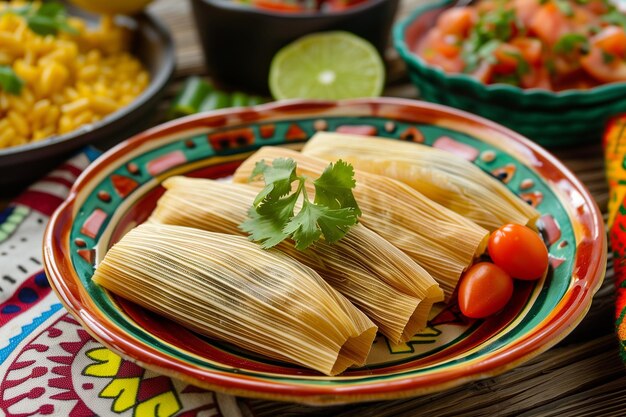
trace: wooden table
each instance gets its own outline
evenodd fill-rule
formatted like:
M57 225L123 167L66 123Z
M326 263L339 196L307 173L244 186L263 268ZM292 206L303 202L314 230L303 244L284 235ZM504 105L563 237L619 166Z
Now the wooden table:
M617 341L613 333L614 316L613 311L612 263L609 255L609 264L604 285L597 293L590 311L582 323L559 345L525 364L502 375L462 386L442 393L402 400L322 408L258 400L240 399L242 407L256 417L279 417L297 415L313 416L376 417L428 416L432 417L455 416L565 416L569 417L598 415L605 416L626 416L622 398L626 397L626 371L618 355ZM176 76L168 97L172 96L186 76L194 74L205 74L202 55L192 21L189 3L178 0L157 0L150 9L163 19L174 35L177 46L178 66ZM573 148L552 150L580 179L589 189L602 211L606 213L608 194L603 168L603 157L600 143ZM416 91L408 81L402 64L393 50L389 50L385 58L388 62L388 85L384 95L417 98ZM403 0L397 17L401 17L425 0ZM164 100L162 108L167 108L168 100Z

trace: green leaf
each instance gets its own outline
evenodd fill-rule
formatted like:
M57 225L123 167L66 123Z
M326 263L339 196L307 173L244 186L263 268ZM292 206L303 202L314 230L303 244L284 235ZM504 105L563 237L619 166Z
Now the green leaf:
M506 41L512 36L514 26L516 26L516 15L514 9L505 9L502 5L499 9L485 14L480 18L476 29L484 34L489 36L490 39L496 39Z
M334 243L344 237L349 230L349 228L357 223L357 216L353 208L342 208L340 209L332 209L326 210L324 214L318 218L317 223L322 232L326 241L331 244Z
M496 50L502 43L500 40L493 39L482 46L477 52L478 57L483 60L486 60L491 63L495 63L496 60L494 54Z
M273 216L285 222L294 215L295 206L297 202L300 192L297 192L283 198L273 199L266 199L255 209L259 214Z
M262 247L266 249L273 247L290 236L283 231L284 226L294 215L294 211L299 195L299 191L284 198L264 200L262 204L256 208L252 207L249 211L249 218L239 227L244 231L250 234L251 240L262 242Z
M565 16L570 17L574 15L574 10L572 6L569 2L569 0L555 0L556 5L557 7Z
M55 2L46 2L42 3L37 11L38 16L53 18L54 19L60 16L66 16L65 8L62 4Z
M29 28L34 32L42 36L53 35L57 34L59 29L57 24L54 20L45 16L33 15L27 17L27 23Z
M271 216L261 215L253 208L251 208L248 213L249 217L240 225L240 229L249 234L250 241L251 240L259 242L264 249L268 249L278 244L289 237L289 234L285 233L283 229L285 223L279 219Z
M603 21L609 24L620 26L626 31L626 15L622 13L617 9L613 8L609 13L605 14L602 18Z
M42 36L52 35L56 35L59 30L72 34L77 34L78 32L75 28L69 25L67 21L67 13L64 5L57 2L45 2L38 6L31 4L19 7L10 7L5 9L2 14L10 13L22 16L25 20L30 30Z
M316 190L315 203L309 200L306 190L306 177L296 175L296 163L291 159L280 158L273 161L271 167L262 160L256 164L250 179L263 175L266 186L257 196L249 213L249 218L240 225L241 229L250 234L251 240L260 242L263 248L269 248L290 237L294 240L297 249L303 250L322 237L329 243L333 243L344 236L352 225L357 223L357 216L361 214L352 192L355 185L353 166L341 161L329 165L318 179L313 182ZM293 215L301 195L302 197L302 207L298 213ZM296 190L292 192L293 181L299 181Z
M603 63L608 64L610 64L615 61L616 57L615 55L605 52L607 51L601 50L602 55Z
M253 206L249 212L249 218L240 225L240 228L251 235L251 240L262 242L262 248L269 249L290 236L282 230L284 226L294 215L294 210L300 194L300 187L304 186L302 181L297 192L283 198L263 198L261 204L257 207ZM264 193L262 191L257 198Z
M264 161L257 162L251 176L251 180L261 175L263 176L266 184L263 190L257 196L253 204L257 206L262 203L264 199L277 199L291 192L291 183L297 179L296 170L296 163L291 159L283 158L279 158L274 160L271 166L267 165Z
M570 33L563 35L558 39L553 48L555 53L564 54L570 54L576 50L580 50L582 52L589 49L588 38L584 35L577 33Z
M483 60L487 60L489 62L494 60L493 53L500 44L509 40L513 33L513 29L520 26L517 21L516 15L514 10L502 7L492 12L481 15L469 34L468 39L463 46L461 54L462 58L465 63L464 72L469 73L475 71Z
M283 231L289 235L293 235L296 249L301 250L305 249L321 237L322 232L317 223L319 218L324 215L325 211L329 210L328 208L310 203L309 201L305 200L299 213L286 224Z
M256 162L252 172L248 180L251 182L258 178L263 176L265 172L270 166L266 164L265 160L261 160Z
M15 95L19 95L20 94L24 84L24 81L18 77L10 66L0 66L0 88L8 93Z
M293 236L297 249L302 251L318 240L323 234L326 241L331 244L339 240L348 232L349 228L357 223L357 219L352 208L332 209L321 205L313 204L305 200L302 208L299 213L288 222L283 231Z
M355 214L360 216L361 212L355 199L351 191L356 185L354 177L354 170L351 165L341 160L329 165L318 179L314 181L316 193L314 203L323 205L332 209L336 209L344 207L352 208Z
M496 60L494 53L497 48L502 44L502 41L495 39L493 39L482 45L477 51L476 51L467 58L465 60L466 64L465 71L468 72L472 72L478 67L480 63L484 61L493 64L497 61Z
M506 54L516 59L517 63L515 74L519 77L529 73L531 69L530 65L528 63L521 54L522 53L514 52L506 52Z

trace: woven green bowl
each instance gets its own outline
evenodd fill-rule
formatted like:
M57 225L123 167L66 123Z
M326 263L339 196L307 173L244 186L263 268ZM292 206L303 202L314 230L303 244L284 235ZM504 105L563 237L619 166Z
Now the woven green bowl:
M561 146L599 141L605 124L612 115L626 111L626 83L613 83L586 90L569 90L558 92L536 89L524 89L504 84L486 85L465 74L451 74L429 65L413 52L417 43L422 37L435 23L438 16L453 4L454 0L437 0L418 8L407 18L394 26L394 44L400 55L406 63L411 80L424 100L444 104L475 113L511 128L545 146Z

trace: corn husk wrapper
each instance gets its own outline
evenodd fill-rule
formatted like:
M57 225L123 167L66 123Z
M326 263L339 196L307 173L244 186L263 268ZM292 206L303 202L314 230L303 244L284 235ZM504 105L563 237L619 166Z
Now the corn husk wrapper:
M376 326L361 312L309 268L278 251L267 251L243 237L210 232L178 226L144 224L135 228L110 249L92 277L94 282L117 294L200 333L266 356L302 365L329 375L341 374L348 366L364 364L376 333Z
M353 191L357 202L363 213L360 220L363 224L401 250L425 269L437 281L444 292L445 300L449 300L463 272L471 265L474 258L484 252L489 234L487 230L454 212L436 203L402 182L386 177L355 170L356 186ZM233 181L248 184L256 162L264 160L268 163L277 158L293 158L297 163L298 174L318 178L329 163L327 161L313 157L282 147L263 147L245 161L235 172ZM264 182L257 181L250 184L260 187ZM307 192L314 194L314 189L311 185Z
M286 241L276 247L280 250L319 273L330 285L344 295L378 325L380 331L394 343L406 341L425 327L433 303L443 300L443 293L434 279L422 268L395 247L373 232L361 225L356 225L339 241L331 245L321 241L303 251L295 249L293 243ZM148 222L187 226L220 233L243 234L239 226L246 218L258 191L251 186L200 179L173 177L166 180L163 185L167 190L158 203Z
M341 159L352 164L356 169L393 178L405 183L439 204L475 222L488 230L493 231L505 224L512 223L533 226L540 215L537 210L515 195L503 184L470 162L451 153L424 145L364 136L323 132L319 132L305 146L301 153L331 161Z

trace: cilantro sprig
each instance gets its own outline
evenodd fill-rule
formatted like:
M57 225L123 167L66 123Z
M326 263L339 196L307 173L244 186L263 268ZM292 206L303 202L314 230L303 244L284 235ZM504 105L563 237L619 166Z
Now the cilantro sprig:
M9 7L3 10L2 14L15 14L24 18L30 30L42 36L51 35L56 35L60 31L72 34L78 34L77 30L69 24L67 20L68 14L63 4L56 2L46 2L38 5L32 3L18 7Z
M260 242L262 247L268 249L289 238L294 240L296 249L304 250L323 236L325 241L332 244L342 238L348 231L350 227L356 224L361 213L352 191L356 184L353 167L344 161L329 164L320 177L313 181L315 192L314 201L310 200L306 186L308 178L296 172L297 164L292 158L277 158L269 166L264 160L257 162L251 176L251 180L263 176L266 185L257 196L249 213L249 218L240 225L241 229L250 234L251 240ZM301 209L295 214L297 203L301 202ZM295 182L295 191L291 192Z
M461 54L465 65L464 72L470 73L477 69L480 63L483 61L494 63L495 61L493 54L500 44L509 40L513 33L513 29L520 27L514 10L501 7L492 13L484 14L480 16L476 25L474 25L469 35L468 39L464 44Z
M0 68L0 89L10 94L19 95L21 92L24 82L13 70L10 66L2 65Z

